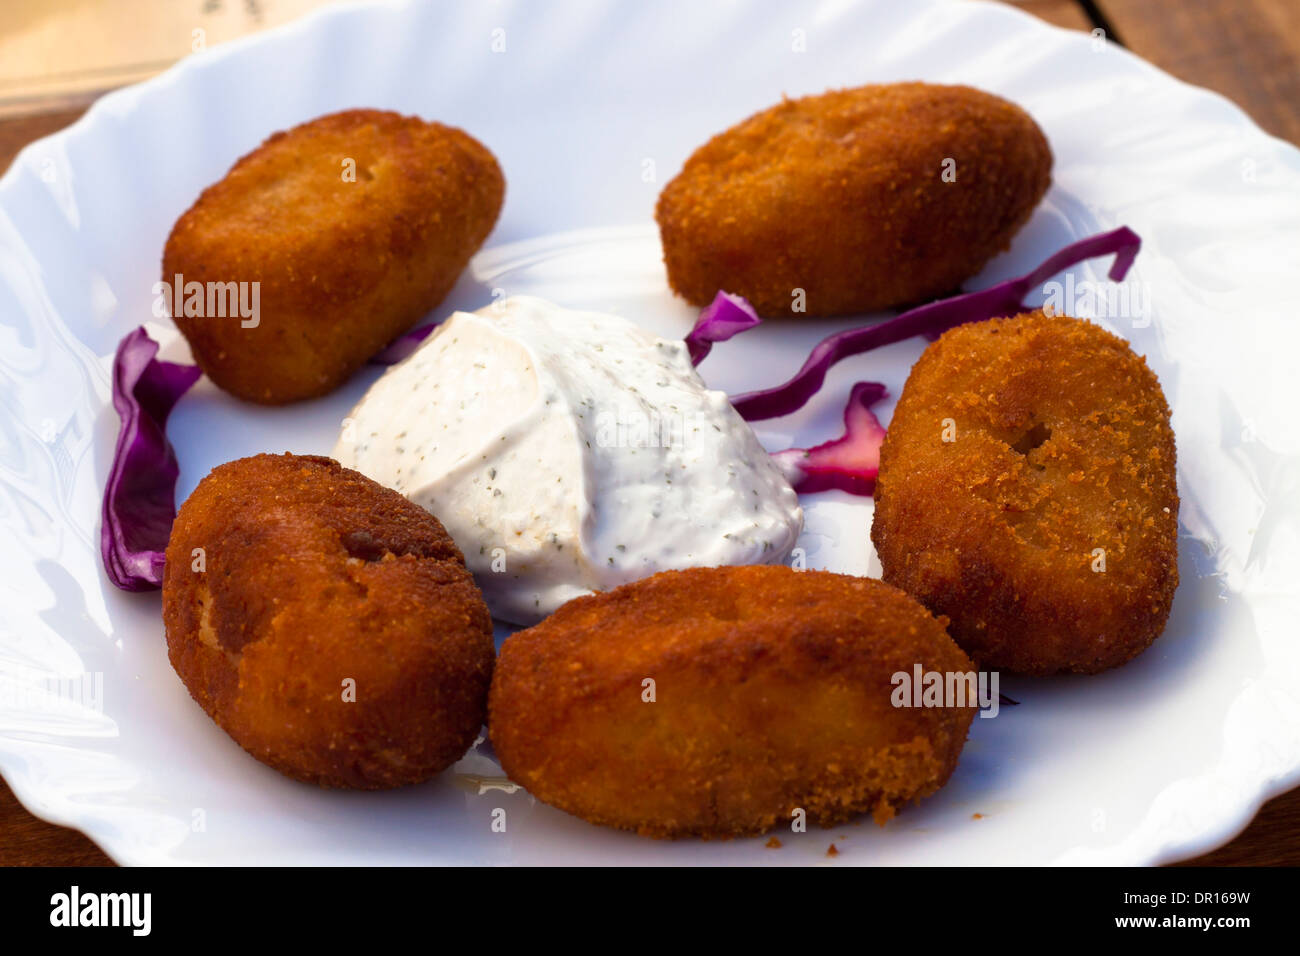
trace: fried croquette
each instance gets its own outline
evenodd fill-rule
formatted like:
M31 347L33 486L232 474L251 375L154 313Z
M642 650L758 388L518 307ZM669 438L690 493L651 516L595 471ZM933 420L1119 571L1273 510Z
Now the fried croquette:
M936 614L950 618L949 633L981 666L1028 673L1097 672L1124 663L1150 645L1165 627L1177 581L1178 499L1170 412L1155 375L1123 340L1086 321L1038 312L958 326L930 345L909 374L882 448L872 534L886 581L905 590Z
M779 566L746 566L667 571L602 594L574 599L540 624L505 640L491 687L489 727L493 746L507 774L541 800L586 820L657 837L723 837L761 833L790 822L801 808L812 821L829 826L869 810L882 824L903 804L934 792L950 777L975 710L967 707L900 709L891 705L892 675L921 665L928 670L967 672L972 666L935 618L905 594L876 580Z
M663 189L656 210L670 285L686 301L703 307L721 290L743 295L762 316L831 315L872 311L947 295L1008 245L1049 187L1053 155L1041 130L1025 111L1004 99L969 87L900 83L848 89L781 102L712 138L688 159L680 174Z
M203 371L221 388L249 402L280 404L327 394L444 298L496 221L504 196L504 178L492 153L462 130L390 112L362 109L331 114L277 134L237 162L224 179L209 187L176 223L164 247L162 284L188 292L172 296L171 312ZM241 305L256 304L236 314L226 290L248 291Z
M422 782L463 756L483 724L494 654L490 616L461 554L436 518L399 495L325 457L263 454L220 465L205 478L179 510L165 556L163 611L170 662L197 702L232 738L257 759L292 777L330 787L377 789Z

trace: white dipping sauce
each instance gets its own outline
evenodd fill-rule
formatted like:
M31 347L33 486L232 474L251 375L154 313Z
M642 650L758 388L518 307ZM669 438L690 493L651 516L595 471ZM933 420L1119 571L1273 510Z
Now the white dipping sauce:
M405 495L438 517L463 552L494 616L518 624L534 624L574 597L612 588L666 569L784 562L802 527L802 512L793 489L722 392L708 390L692 366L683 341L661 339L614 315L569 311L539 298L515 296L473 313L455 312L410 356L384 373L355 407L333 454L338 461Z

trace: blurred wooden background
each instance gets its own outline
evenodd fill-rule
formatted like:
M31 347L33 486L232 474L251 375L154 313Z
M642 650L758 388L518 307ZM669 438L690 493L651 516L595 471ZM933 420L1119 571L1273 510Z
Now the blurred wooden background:
M5 0L0 7L0 171L29 142L69 125L103 91L151 76L190 52L197 41L209 46L290 20L326 3L322 0ZM1220 92L1244 108L1265 131L1300 145L1300 0L1011 0L1013 5L1060 27L1088 32L1097 30L1182 80ZM0 865L111 865L111 861L81 833L43 823L24 809L0 781ZM1300 865L1300 792L1300 788L1269 802L1241 835L1220 849L1183 865Z

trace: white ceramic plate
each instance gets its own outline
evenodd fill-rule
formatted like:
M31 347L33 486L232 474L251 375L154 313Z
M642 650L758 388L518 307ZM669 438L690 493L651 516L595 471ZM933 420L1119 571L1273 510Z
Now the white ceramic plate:
M1121 50L1051 27L1007 7L974 3L659 3L655 4L461 2L331 8L287 27L193 57L152 81L108 95L72 128L27 147L0 185L0 628L0 770L24 804L43 818L82 829L122 863L822 863L833 840L841 863L1150 863L1194 855L1233 836L1266 797L1300 782L1300 642L1296 641L1300 471L1294 277L1300 273L1300 153L1260 131L1224 98L1180 83ZM122 334L149 317L162 244L173 222L202 189L271 132L343 107L383 106L463 126L497 153L509 182L504 214L488 246L439 312L485 305L493 288L540 294L569 305L618 311L661 332L682 335L694 312L668 294L651 220L656 193L699 142L780 97L869 82L917 78L974 84L1022 103L1047 131L1056 156L1055 185L1029 225L970 287L1019 273L1071 239L1126 223L1146 240L1133 275L1150 315L1095 313L1149 358L1174 408L1182 507L1181 584L1166 634L1133 664L1102 676L1002 683L1021 704L975 724L955 777L941 793L882 828L867 823L785 838L780 851L756 841L659 843L587 825L500 783L498 767L478 749L434 783L385 794L329 793L289 781L248 757L196 707L166 661L157 594L121 594L106 581L97 549L100 494L118 425L108 401L108 360ZM214 464L262 450L327 453L343 416L377 371L372 369L328 399L278 410L241 406L204 382L182 401L171 422L186 495ZM764 328L718 348L701 370L714 385L738 391L783 380L817 338L845 322L812 322L795 328ZM759 430L770 448L834 435L849 383L879 378L897 394L922 343L905 343L844 364L806 413ZM809 497L806 543L813 566L870 571L869 503L836 494ZM1074 270L1077 282L1101 279L1107 262ZM494 808L507 809L507 832L490 830Z

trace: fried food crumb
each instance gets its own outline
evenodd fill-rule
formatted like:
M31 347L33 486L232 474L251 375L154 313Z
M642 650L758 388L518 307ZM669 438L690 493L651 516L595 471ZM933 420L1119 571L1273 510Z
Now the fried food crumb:
M908 377L881 450L872 535L886 581L905 590L937 615L949 617L949 633L982 667L1022 673L1097 672L1124 663L1148 647L1165 627L1177 582L1178 493L1170 410L1155 374L1123 339L1088 321L1037 312L957 326L928 347Z
M873 579L779 566L741 566L663 572L605 593L571 601L542 623L505 640L491 689L489 720L494 748L505 772L538 799L594 823L634 830L646 836L719 838L770 833L800 812L811 823L832 827L868 811L882 824L904 805L936 791L952 773L974 713L970 707L895 708L892 675L922 662L926 670L965 672L974 666L945 634L942 624L906 595ZM638 691L645 674L656 675L657 703L645 705Z
M255 758L296 779L334 788L381 789L425 781L452 764L474 743L484 719L494 655L491 616L458 548L435 517L396 493L324 457L263 454L222 464L205 477L179 510L171 531L161 591L169 660L193 697L215 722ZM200 572L192 564L194 549L202 549L206 563Z
M1049 142L1032 118L1014 103L974 88L920 83L870 85L782 101L715 136L695 152L661 194L656 208L669 280L675 292L695 305L706 305L720 288L745 296L762 316L800 317L864 312L927 299L950 292L1008 244L1049 187L1052 158ZM946 165L956 173L955 180L942 175Z
M496 221L504 196L504 179L498 163L486 147L461 130L388 111L357 108L327 115L275 134L236 163L222 180L209 187L175 224L164 248L162 280L209 288L257 289L256 312L248 321L222 307L215 314L172 306L173 318L190 345L196 362L217 386L244 400L273 405L324 395L342 383L371 356L443 300Z

